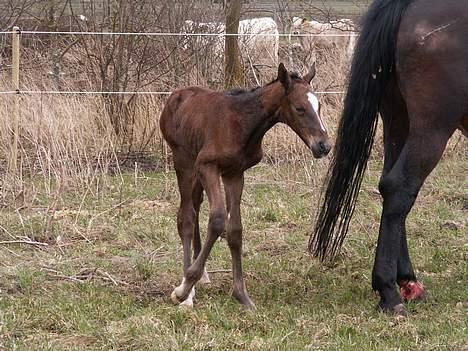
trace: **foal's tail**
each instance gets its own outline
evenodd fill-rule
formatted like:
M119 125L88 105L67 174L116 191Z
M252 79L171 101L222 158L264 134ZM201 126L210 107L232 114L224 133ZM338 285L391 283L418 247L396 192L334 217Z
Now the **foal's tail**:
M379 106L391 77L395 62L396 40L401 19L404 11L413 0L374 0L362 22L362 28L353 59L343 113L338 127L335 151L328 173L328 182L321 207L314 230L309 241L309 250L321 259L332 258L337 254L345 238L354 209L368 159L370 155L376 131Z

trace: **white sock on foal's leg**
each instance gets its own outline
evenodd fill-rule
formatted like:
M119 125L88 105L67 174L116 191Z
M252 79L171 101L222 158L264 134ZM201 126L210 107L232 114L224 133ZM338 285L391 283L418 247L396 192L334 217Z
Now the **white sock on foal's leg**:
M185 289L185 280L186 282L185 276L182 280L182 282L179 286L175 288L171 294L171 298L174 303L189 307L193 307L193 299L195 295L195 287L192 287L191 291L187 299L182 302L181 303L178 297L178 296L183 295L182 294ZM205 267L203 273L203 274L199 281L200 284L207 284L211 283L208 273Z
M180 306L184 306L186 307L193 308L193 298L195 295L195 287L193 287L187 299L180 303Z
M181 302L180 301L178 297L178 296L182 295L182 294L185 289L185 280L186 282L185 276L182 280L182 282L179 286L175 288L171 294L171 298L172 300L175 304L179 304L188 307L193 307L193 298L195 295L195 289L193 286L187 298L187 299Z

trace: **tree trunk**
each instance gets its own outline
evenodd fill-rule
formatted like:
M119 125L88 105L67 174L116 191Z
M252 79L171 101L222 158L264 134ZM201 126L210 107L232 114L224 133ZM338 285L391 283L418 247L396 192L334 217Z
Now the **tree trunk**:
M225 40L225 88L229 89L243 85L243 71L240 59L240 55L238 43L238 37L233 35L226 35ZM241 0L231 0L226 9L226 34L238 34L238 30L240 18L241 6Z

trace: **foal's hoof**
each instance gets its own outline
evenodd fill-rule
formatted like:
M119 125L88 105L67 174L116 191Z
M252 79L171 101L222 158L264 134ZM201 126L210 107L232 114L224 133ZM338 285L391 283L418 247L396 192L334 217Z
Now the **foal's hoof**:
M245 295L237 294L233 293L232 295L242 306L245 310L250 311L255 311L256 309L256 307L254 303L249 297Z
M207 271L205 269L203 273L203 274L199 281L198 281L199 283L204 285L212 283L211 282L211 281Z
M177 288L171 293L171 299L173 302L173 303L178 305L182 307L191 308L193 308L193 299L195 295L195 290L193 287L190 293L186 299L182 301L178 296L176 292Z
M250 302L246 304L242 304L245 310L248 311L253 312L257 309L255 304L251 301Z
M179 299L175 291L175 289L171 294L171 299L173 303L178 305L179 304L183 302L184 301L179 300Z
M187 299L179 304L180 307L185 308L192 309L193 307L193 299L191 298L187 298Z
M405 301L424 301L426 296L423 284L417 281L402 281L404 282L400 282L400 295L402 300Z
M376 308L379 312L381 312L398 317L405 317L407 316L407 312L405 306L401 303L396 305L392 307L388 306L383 306L379 303Z
M249 298L248 301L246 301L240 302L242 306L245 311L252 312L256 311L256 306Z

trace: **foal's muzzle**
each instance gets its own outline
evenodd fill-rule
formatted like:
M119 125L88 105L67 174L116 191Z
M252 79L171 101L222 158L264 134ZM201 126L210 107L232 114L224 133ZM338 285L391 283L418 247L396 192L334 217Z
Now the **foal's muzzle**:
M311 150L315 158L321 158L325 156L330 152L331 148L331 144L327 141L320 141L311 145Z

